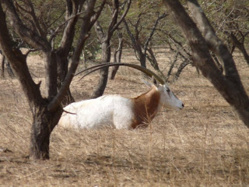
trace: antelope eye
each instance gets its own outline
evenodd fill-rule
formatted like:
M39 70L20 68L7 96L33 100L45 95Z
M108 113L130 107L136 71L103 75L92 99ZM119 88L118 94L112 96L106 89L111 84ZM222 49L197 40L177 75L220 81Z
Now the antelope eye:
M170 89L168 87L166 90L169 95L170 93Z

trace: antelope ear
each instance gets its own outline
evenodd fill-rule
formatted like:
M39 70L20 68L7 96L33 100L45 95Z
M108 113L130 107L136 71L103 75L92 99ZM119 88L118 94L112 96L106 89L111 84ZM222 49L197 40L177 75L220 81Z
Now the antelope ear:
M152 87L153 86L158 87L158 83L157 80L153 77L150 79L146 79L148 80L142 79L142 80L148 87Z
M157 80L156 80L154 76L152 76L152 80L154 85L157 87L159 86L157 85L159 85Z

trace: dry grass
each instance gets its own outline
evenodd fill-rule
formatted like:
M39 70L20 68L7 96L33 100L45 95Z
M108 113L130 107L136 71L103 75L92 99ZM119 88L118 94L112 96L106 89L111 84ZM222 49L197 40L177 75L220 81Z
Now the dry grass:
M242 123L234 111L214 89L209 82L195 72L194 68L188 67L182 75L179 81L171 86L176 94L186 104L184 110L176 111L163 109L147 129L140 129L132 131L124 130L106 129L89 131L85 130L64 129L57 126L52 135L50 149L51 157L49 161L34 162L28 159L30 128L32 121L27 102L16 79L0 79L0 177L0 186L249 186L249 131ZM140 74L124 68L119 73L116 80L109 83L105 93L119 93L126 96L134 96L146 90L146 86L141 85ZM83 80L75 79L72 86L73 94L77 100L88 97L97 81L97 75L95 74ZM36 56L30 59L33 74L37 80L43 80L44 75L40 70L42 59ZM239 56L236 57L244 84L248 91L249 69Z

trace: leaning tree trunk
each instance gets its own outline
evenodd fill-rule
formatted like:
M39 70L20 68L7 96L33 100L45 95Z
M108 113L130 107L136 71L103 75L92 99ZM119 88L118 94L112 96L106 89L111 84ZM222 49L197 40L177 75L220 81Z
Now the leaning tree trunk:
M249 126L249 99L246 93L242 84L234 62L232 56L229 52L227 48L220 39L216 36L214 31L206 17L202 11L197 1L195 0L188 0L190 9L193 13L197 26L193 21L187 13L181 4L178 0L164 0L164 2L172 11L179 25L182 29L185 37L188 41L192 51L192 56L195 64L197 68L199 68L202 73L213 85L230 105L235 108L241 119L248 128ZM209 49L219 56L224 63L225 75L223 75L217 67L210 54ZM199 26L200 30L196 27Z

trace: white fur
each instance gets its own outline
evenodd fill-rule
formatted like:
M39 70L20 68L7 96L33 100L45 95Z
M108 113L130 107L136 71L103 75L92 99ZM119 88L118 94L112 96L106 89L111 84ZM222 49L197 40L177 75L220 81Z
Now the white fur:
M160 103L164 106L169 108L178 109L182 109L184 106L183 102L177 98L167 85L166 84L164 85L160 85L158 86L158 90L160 93L161 99Z
M84 128L89 129L98 128L112 124L118 129L122 129L123 128L128 129L134 116L132 109L132 102L130 99L122 97L118 95L106 95L95 99L85 100L69 104L69 105L64 108L65 111L72 113L77 113L75 114L71 114L64 112L59 122L60 125L67 127Z
M136 98L131 99L123 97L119 95L106 95L95 99L85 100L77 102L72 103L65 107L64 110L67 111L63 113L60 120L58 124L67 127L94 129L106 126L114 125L115 128L120 129L131 129L131 126L136 116L134 114L134 102ZM141 95L143 99L143 97L150 97L149 94L155 92L160 93L160 102L156 111L157 112L161 106L163 106L180 109L184 106L182 102L170 91L168 85L160 85L157 87L152 85L151 91Z

